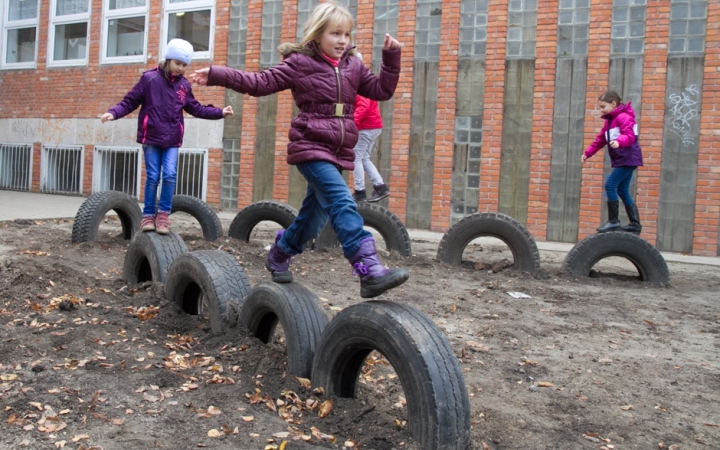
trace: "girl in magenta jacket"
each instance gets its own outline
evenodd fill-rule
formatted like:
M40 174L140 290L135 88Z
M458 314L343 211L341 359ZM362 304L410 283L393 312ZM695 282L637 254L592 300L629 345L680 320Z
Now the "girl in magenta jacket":
M359 136L353 117L355 98L357 94L380 101L392 98L398 82L400 69L400 43L387 34L384 41L381 72L377 76L370 72L356 56L352 42L353 18L346 9L331 1L316 6L304 27L304 37L299 44L283 44L278 49L284 58L280 64L257 74L218 66L197 70L190 78L201 85L221 86L260 98L289 88L301 113L292 120L289 136L287 162L296 166L308 183L306 196L296 219L287 229L279 231L269 252L266 267L272 274L273 281L283 283L292 282L292 274L289 270L290 257L303 252L305 243L315 238L329 220L356 275L360 276L362 298L374 297L405 282L409 276L405 268L387 269L380 263L372 235L363 228L363 219L358 213L350 190L342 176L341 170L353 170L355 157L354 148Z
M642 227L640 222L638 209L629 192L629 188L633 174L638 167L643 165L642 153L638 140L637 126L635 120L635 114L630 102L623 104L619 95L614 91L607 91L599 99L599 106L605 123L595 140L582 155L582 162L607 145L613 171L608 177L605 184L605 189L607 196L608 222L596 230L601 233L620 230L640 234ZM621 227L619 219L619 198L623 201L624 206L630 221L629 225Z

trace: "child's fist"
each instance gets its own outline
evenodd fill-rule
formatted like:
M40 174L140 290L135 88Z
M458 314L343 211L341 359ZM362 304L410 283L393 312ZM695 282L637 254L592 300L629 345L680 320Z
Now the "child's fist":
M233 111L232 106L228 106L224 108L222 112L223 112L223 117L226 117L231 116L234 114Z
M101 117L101 123L105 123L105 122L114 120L114 116L111 113L107 112L108 113L104 113Z
M618 144L617 140L612 140L611 142L610 140L610 145L613 149L617 149L619 146L619 142Z
M393 49L397 49L401 48L401 44L394 38L388 34L386 34L383 47L383 50Z
M586 159L587 161L587 156L583 154L581 159L582 163L585 163Z
M196 71L189 76L191 80L199 85L203 86L207 85L208 77L210 68L203 68Z

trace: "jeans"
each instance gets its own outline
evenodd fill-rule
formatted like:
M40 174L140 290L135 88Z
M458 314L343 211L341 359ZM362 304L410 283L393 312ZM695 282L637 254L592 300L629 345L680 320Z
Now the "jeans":
M605 189L607 197L607 201L617 201L619 197L625 206L629 206L635 204L629 193L629 187L636 167L616 167L607 178L605 184Z
M319 233L329 220L342 246L345 257L349 258L359 250L361 240L373 236L363 228L364 224L363 219L357 211L356 204L340 170L334 164L324 161L312 161L298 164L297 168L306 180L308 184L307 192L297 216L277 244L284 252L292 255L302 253L305 243L317 237Z
M360 130L358 141L354 149L355 153L355 165L353 173L354 177L354 187L355 191L361 191L365 189L365 171L370 178L374 186L383 184L383 180L376 167L370 160L370 156L374 148L376 139L380 136L382 129L373 129L369 130Z
M164 148L148 145L143 145L146 173L146 178L144 194L144 201L143 216L155 216L157 210L169 213L172 211L172 199L175 192L178 155L178 147ZM156 205L157 191L160 182L161 168L162 170L162 182L159 205L159 209Z

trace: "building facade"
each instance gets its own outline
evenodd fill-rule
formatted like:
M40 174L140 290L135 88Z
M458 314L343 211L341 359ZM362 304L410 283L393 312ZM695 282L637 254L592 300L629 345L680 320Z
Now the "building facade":
M720 160L720 3L706 0L414 0L342 1L357 19L356 43L367 65L378 71L384 33L390 33L403 44L401 79L394 98L381 106L385 126L375 153L375 162L392 192L384 202L408 227L442 231L467 214L489 211L505 213L525 224L537 240L574 242L593 232L606 218L603 182L610 170L609 161L599 154L581 166L581 154L603 125L596 108L597 98L607 89L616 90L636 111L645 162L632 185L644 227L642 236L662 250L705 255L719 255ZM97 190L120 189L141 197L142 161L135 135L137 115L101 125L99 116L123 97L144 71L156 65L167 41L177 36L189 40L196 50L191 69L218 64L259 72L281 61L275 47L282 42L297 41L316 0L2 0L0 131L0 188L87 195ZM194 95L203 103L234 106L235 117L216 122L187 118L178 192L199 196L214 206L232 210L262 199L276 199L299 207L306 187L297 170L284 162L288 128L296 111L289 91L257 99L221 89L195 86Z

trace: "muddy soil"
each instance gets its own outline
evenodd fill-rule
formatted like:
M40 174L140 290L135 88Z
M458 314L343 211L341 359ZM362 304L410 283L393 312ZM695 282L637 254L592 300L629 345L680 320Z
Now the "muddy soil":
M331 412L321 419L317 407L328 398L314 393L288 372L281 329L276 343L266 345L236 328L213 335L206 317L189 315L165 298L162 284L131 285L121 277L127 242L122 239L120 222L110 216L94 242L70 245L72 220L0 222L0 448L56 449L300 449L323 448L419 449L408 432L404 393L392 368L380 354L371 354L362 372L358 399L335 399ZM498 273L475 269L513 256L501 242L476 242L467 247L462 267L449 267L434 260L438 242L412 241L414 256L381 255L386 265L407 267L412 277L406 284L379 298L414 305L439 325L459 358L470 397L472 449L673 449L720 448L720 314L718 304L720 280L718 267L669 263L673 286L657 289L637 280L637 272L626 259L600 261L593 278L576 279L560 271L564 253L542 251L542 272L533 276L506 269ZM293 259L294 279L317 293L329 318L345 307L360 301L359 285L338 248L327 251L307 251ZM269 278L262 264L274 234L273 226L257 227L249 243L226 238L206 243L193 217L175 213L173 229L182 236L189 250L210 249L229 252L242 264L252 285ZM509 292L526 294L530 298L514 298Z

